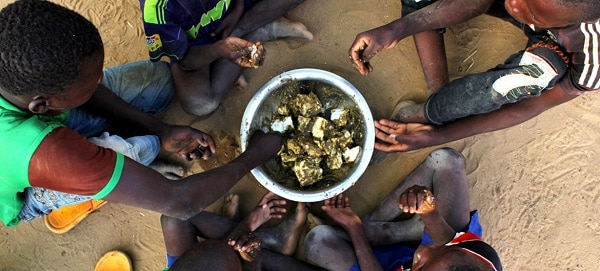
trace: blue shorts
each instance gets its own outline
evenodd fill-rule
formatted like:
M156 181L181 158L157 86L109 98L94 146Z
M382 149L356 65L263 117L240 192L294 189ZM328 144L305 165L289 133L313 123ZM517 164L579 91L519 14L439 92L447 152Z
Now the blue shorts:
M110 89L125 101L138 109L151 115L158 116L164 112L173 100L175 93L168 64L164 62L152 62L148 60L125 64L105 69L102 84ZM99 136L89 138L91 142L97 145L117 151L145 165L149 165L156 157L160 150L160 141L156 135L147 135L124 138L106 133L102 133L112 125L108 119L96 115L82 108L76 108L71 110L66 126L88 137L100 134ZM24 202L19 217L23 222L28 222L63 206L90 200L92 196L80 196L37 187L29 187L23 192Z

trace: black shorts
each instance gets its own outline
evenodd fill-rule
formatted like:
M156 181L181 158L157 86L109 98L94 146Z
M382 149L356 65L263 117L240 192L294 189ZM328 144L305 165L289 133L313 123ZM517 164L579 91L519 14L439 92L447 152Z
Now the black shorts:
M402 16L405 16L413 12L429 5L437 1L438 0L401 0L402 6Z

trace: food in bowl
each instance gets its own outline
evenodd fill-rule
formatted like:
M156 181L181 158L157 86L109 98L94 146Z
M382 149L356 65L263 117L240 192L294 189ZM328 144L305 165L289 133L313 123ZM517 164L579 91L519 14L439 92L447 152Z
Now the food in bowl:
M360 143L364 136L364 123L360 115L358 107L354 104L350 103L341 91L335 87L318 81L304 80L291 80L278 90L279 103L271 116L266 116L263 124L268 130L282 133L285 142L275 161L265 165L266 170L280 180L286 180L287 185L303 188L313 186L321 188L340 181L352 169L361 149ZM293 178L295 183L290 183Z
M359 91L350 82L335 74L324 70L308 68L303 68L284 72L274 77L257 90L246 106L240 128L240 140L242 151L247 149L251 135L257 130L269 131L273 125L282 129L288 129L290 124L295 125L294 119L285 117L278 117L280 110L286 110L281 105L286 99L290 99L299 93L304 94L315 93L322 107L322 118L329 121L340 122L346 122L346 130L352 135L353 143L360 147L356 159L353 163L345 163L337 170L323 169L322 179L310 185L302 186L292 170L282 165L278 156L251 170L252 174L260 184L270 191L286 199L301 202L317 202L333 197L347 190L357 182L367 168L374 149L375 135L375 129L372 116L368 104Z

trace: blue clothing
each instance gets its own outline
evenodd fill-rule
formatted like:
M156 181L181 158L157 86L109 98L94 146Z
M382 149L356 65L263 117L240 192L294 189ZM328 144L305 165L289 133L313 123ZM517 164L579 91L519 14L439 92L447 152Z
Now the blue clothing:
M163 56L167 56L173 60L179 60L183 58L190 47L210 44L214 41L210 34L215 31L231 7L231 0L140 0L147 46L152 61L157 61Z
M373 253L385 271L394 271L411 268L414 254L418 246L411 246L404 244L393 244L395 245L381 246L373 248ZM476 210L471 212L471 219L469 224L465 230L465 232L473 233L481 238L482 234L482 227L478 217L478 213ZM427 233L423 232L421 243L425 245L434 243L431 238ZM357 261L351 268L350 271L360 271L361 269Z

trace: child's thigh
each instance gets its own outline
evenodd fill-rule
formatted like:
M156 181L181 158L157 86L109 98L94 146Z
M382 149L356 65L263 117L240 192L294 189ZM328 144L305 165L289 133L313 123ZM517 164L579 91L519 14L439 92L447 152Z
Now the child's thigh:
M171 69L169 64L163 61L155 62L144 60L111 67L104 70L103 84L125 101L140 110L153 115L163 113L171 102L175 94L175 90L171 74Z

